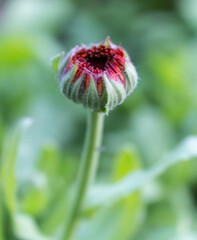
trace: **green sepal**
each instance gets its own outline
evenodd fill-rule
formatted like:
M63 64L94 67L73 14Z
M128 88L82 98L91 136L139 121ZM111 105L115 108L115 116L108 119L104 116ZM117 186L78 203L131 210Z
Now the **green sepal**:
M109 47L111 43L110 37L109 36L107 37L106 38L103 42L103 44L106 46L104 47Z
M113 89L113 87L110 82L107 76L104 73L103 78L103 84L105 87L105 92L107 97L104 96L104 99L101 100L101 105L103 106L104 104L104 107L107 114L108 112L108 111L112 109L116 101L116 94Z
M108 113L108 111L113 109L115 107L123 102L126 97L126 92L123 84L120 83L111 79L109 79L104 73L103 78L104 92L102 97L100 107L101 105L101 110L107 113Z
M59 66L59 64L65 55L65 52L62 52L58 54L50 59L51 65L54 71L57 72L58 72Z
M104 89L102 96L102 98L100 100L100 111L104 113L108 113L108 109L106 107L108 97L107 94L106 90Z
M127 95L128 95L134 90L137 85L138 78L137 73L134 66L129 62L125 62L124 70L124 74L126 82L125 87Z
M70 96L70 99L77 103L80 103L80 96L81 84L84 77L84 75L83 75L75 82L74 82L71 88L72 89L69 98Z
M116 93L117 99L116 97L117 102L116 100L116 105L119 105L120 104L124 101L126 97L126 93L123 83L120 83L116 81L112 80L110 81L114 89L114 90Z
M94 111L98 111L99 109L99 98L97 88L95 84L95 82L91 76L90 77L90 83L88 88L84 94L82 96L82 102L84 106L84 107L89 108Z
M70 93L72 89L71 88L71 83L77 69L78 65L79 64L75 64L69 72L68 72L63 76L62 77L60 80L60 89L62 94L68 96L66 97L70 98Z

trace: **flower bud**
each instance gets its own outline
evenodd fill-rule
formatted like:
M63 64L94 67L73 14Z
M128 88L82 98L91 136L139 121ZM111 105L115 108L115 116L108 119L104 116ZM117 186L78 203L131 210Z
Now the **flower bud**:
M77 46L73 49L65 56L64 52L63 52L52 59L52 65L54 69L58 74L58 76L61 92L74 102L83 104L85 108L89 108L93 111L98 111L107 113L116 106L122 103L129 94L133 91L137 84L138 77L135 68L130 59L126 51L121 46L117 46L112 43L108 37L101 44L92 44L91 46L87 47L83 45L80 47Z

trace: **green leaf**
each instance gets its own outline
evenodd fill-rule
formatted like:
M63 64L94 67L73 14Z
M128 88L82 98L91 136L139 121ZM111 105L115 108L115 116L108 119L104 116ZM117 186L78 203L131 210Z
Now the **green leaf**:
M41 233L40 232L35 222L29 215L21 214L18 213L14 215L15 225L16 233L19 238L19 239L24 240L52 240L52 238L45 236Z
M138 170L129 174L118 182L102 185L98 185L91 189L87 198L86 204L86 208L92 208L97 207L101 205L111 205L117 202L121 199L126 197L135 192L150 181L163 173L169 168L174 165L182 161L187 161L192 158L197 157L197 136L192 136L187 138L177 147L173 150L163 156L154 166L149 169L145 170Z
M4 200L10 212L13 212L16 208L16 204L15 195L17 183L16 184L15 169L15 165L17 157L18 149L20 141L21 136L24 130L31 124L32 120L28 118L21 120L19 123L11 133L7 135L7 137L5 140L2 151L1 174L2 187L4 196Z
M45 174L47 178L47 189L44 185L45 190L43 189L37 189L41 194L40 190L45 194L46 192L45 197L47 201L45 204L45 209L44 213L42 217L42 221L40 224L43 232L47 234L51 234L55 232L55 231L65 219L67 216L69 205L70 207L69 200L69 193L70 185L75 177L76 168L77 160L72 156L68 154L63 156L55 143L51 141L49 142L47 141L43 146L40 156L38 160L38 168L41 172ZM33 196L33 200L29 195L29 200L35 202ZM32 210L35 209L32 205Z
M0 240L4 240L3 237L3 211L2 202L0 202Z
M107 204L98 209L96 213L82 227L83 230L88 229L84 235L79 232L76 239L88 240L92 239L97 240L127 240L136 230L139 226L143 210L143 206L140 193L136 192L135 194L129 195L117 202L113 204ZM117 156L112 174L112 180L117 181L133 170L139 168L140 162L137 154L135 149L128 147L122 150Z
M30 179L26 179L26 181L22 184L21 189L21 193L19 189L20 203L20 210L23 212L30 214L35 217L37 216L45 210L49 201L49 191L48 182L46 176L40 172L34 171L33 177Z
M134 147L132 146L127 146L117 155L114 167L112 174L112 181L116 181L120 179L130 172L132 171L140 168L140 163L138 155Z

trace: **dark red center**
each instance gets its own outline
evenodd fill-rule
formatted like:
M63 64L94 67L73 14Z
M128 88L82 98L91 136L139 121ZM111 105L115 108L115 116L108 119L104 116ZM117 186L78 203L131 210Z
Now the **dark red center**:
M72 84L73 83L78 80L84 72L84 80L82 84L85 90L88 89L90 82L90 75L96 83L99 96L101 96L103 91L103 84L102 75L105 73L107 76L115 81L122 82L124 83L124 53L122 47L113 48L109 46L108 48L103 44L98 46L94 46L91 48L82 48L74 54L71 59L67 65L66 71L69 71L74 64L78 63L77 69L72 80Z
M87 63L90 63L90 66L93 66L95 70L97 68L101 70L104 70L107 62L108 62L108 56L102 55L104 56L100 55L102 56L95 56L91 57L87 56L86 59Z
M87 49L83 48L79 51L73 56L72 61L75 64L78 60L80 70L82 71L85 69L87 69L93 73L94 73L98 74L109 70L114 71L114 73L121 70L123 66L124 61L123 57L124 55L122 51L118 48L114 49L110 47L106 47L105 45L101 44L100 46L96 47L95 46L90 49Z

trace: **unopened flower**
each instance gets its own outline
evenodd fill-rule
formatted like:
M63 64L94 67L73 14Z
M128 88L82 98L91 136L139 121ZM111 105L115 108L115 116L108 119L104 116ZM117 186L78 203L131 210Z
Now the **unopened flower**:
M73 49L65 56L64 52L53 58L52 61L53 68L57 71L61 92L74 102L83 104L87 108L89 108L93 111L107 112L123 102L126 97L133 91L137 84L138 77L135 68L130 59L126 51L121 46L117 46L112 43L108 37L106 40L99 44L92 44L91 46L87 47L83 45L81 47L77 46Z

